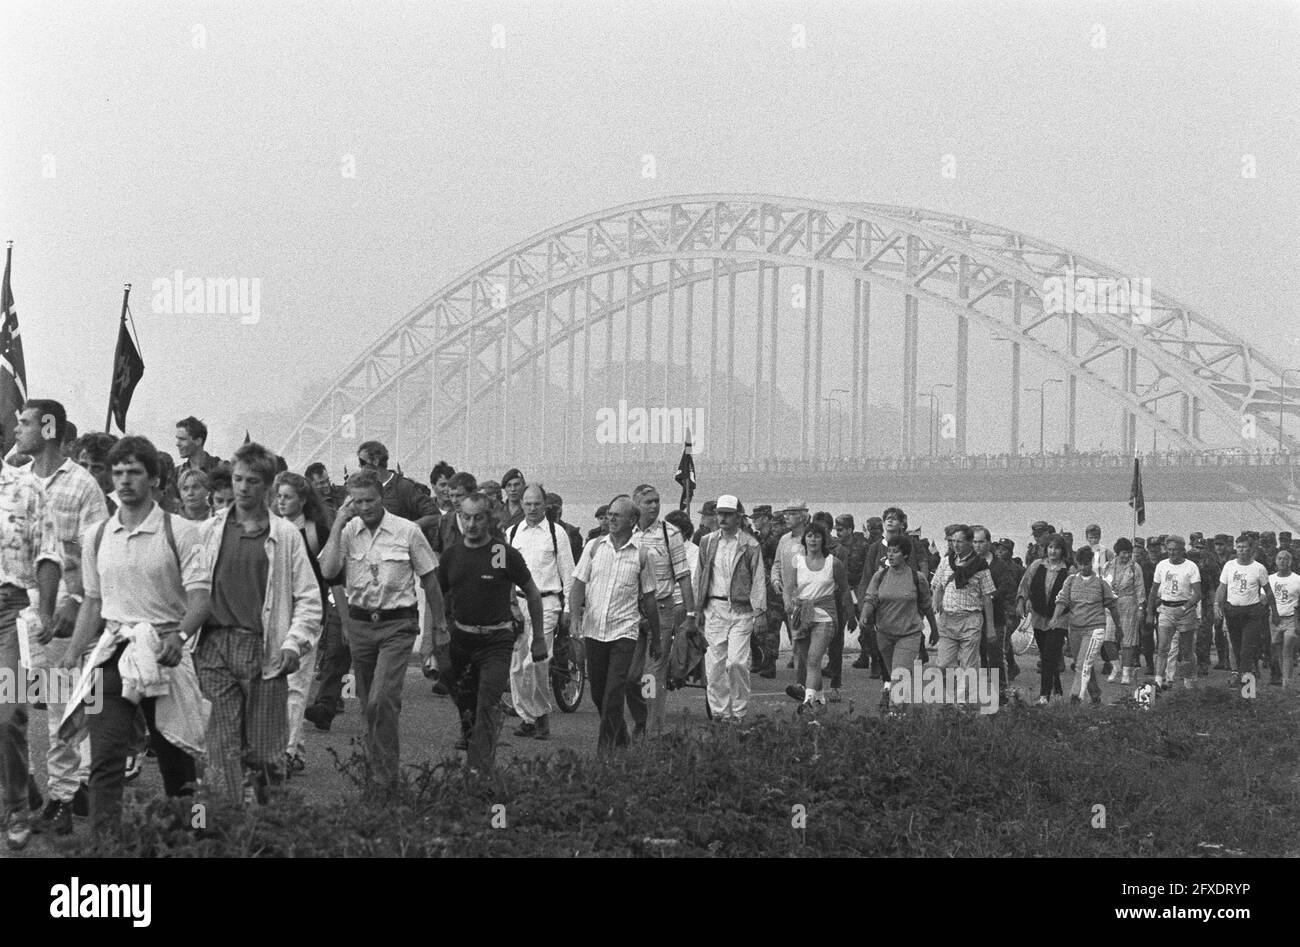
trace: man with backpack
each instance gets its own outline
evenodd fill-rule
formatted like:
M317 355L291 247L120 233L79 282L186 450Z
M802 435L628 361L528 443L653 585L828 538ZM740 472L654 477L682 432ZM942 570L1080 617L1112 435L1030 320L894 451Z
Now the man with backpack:
M209 580L197 524L168 514L151 498L159 476L158 452L144 437L128 436L116 442L107 457L119 506L115 514L83 534L82 568L85 599L61 667L74 669L93 642L96 646L84 673L101 670L102 707L98 713L84 716L91 742L89 805L92 834L116 833L120 825L126 770L137 706L143 711L167 796L189 795L195 776L194 758L160 731L157 705L168 698L193 719L200 715L195 687L192 701L179 694L152 696L129 685L137 675L131 670L153 659L170 681L169 670L190 659L185 647L200 628L209 608ZM143 623L151 629L153 637L139 627ZM122 661L129 649L132 659Z
M554 645L554 636L571 586L575 563L567 536L546 515L546 495L541 483L527 485L522 496L523 520L507 528L507 542L521 553L541 596L543 629L547 654L546 660L534 661L532 654L532 634L525 634L516 639L510 665L511 702L522 723L515 731L516 736L547 740L550 736L550 714L552 710L549 685L549 667ZM516 588L518 611L527 614L527 598Z

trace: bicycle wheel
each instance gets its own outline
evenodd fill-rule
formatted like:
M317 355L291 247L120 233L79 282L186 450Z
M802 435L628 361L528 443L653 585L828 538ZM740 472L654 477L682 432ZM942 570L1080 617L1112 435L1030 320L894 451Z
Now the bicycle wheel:
M566 637L555 639L555 650L550 669L550 681L557 704L564 713L572 713L577 709L581 702L585 688L585 668L583 664L574 660Z

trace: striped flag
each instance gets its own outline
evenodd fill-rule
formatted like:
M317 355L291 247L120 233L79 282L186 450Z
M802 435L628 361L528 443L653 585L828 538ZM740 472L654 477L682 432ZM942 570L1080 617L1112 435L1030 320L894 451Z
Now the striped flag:
M1145 522L1145 503L1140 468L1140 460L1135 457L1134 462L1133 476L1128 504L1134 510L1137 524L1142 526Z
M696 476L693 460L691 435L689 427L686 432L685 444L676 475L675 480L682 488L681 498L679 504L679 510L688 511L694 495L696 484Z
M27 385L23 349L11 287L11 272L12 240L8 244L0 298L3 321L0 331L0 435L6 448L13 443L13 429L27 397Z

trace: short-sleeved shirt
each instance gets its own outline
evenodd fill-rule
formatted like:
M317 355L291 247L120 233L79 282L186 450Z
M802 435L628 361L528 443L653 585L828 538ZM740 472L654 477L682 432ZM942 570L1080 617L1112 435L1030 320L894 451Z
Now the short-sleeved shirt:
M1285 577L1275 574L1270 577L1269 582L1276 601L1278 613L1281 618L1296 615L1297 600L1300 600L1300 574L1292 572Z
M947 613L972 612L983 611L984 596L992 597L997 592L991 573L987 568L981 569L970 577L963 588L957 588L955 581L955 576L949 557L943 557L931 583L932 596L943 590L942 612ZM977 561L972 554L963 564L973 563Z
M505 624L512 621L511 605L514 599L514 588L526 586L533 578L520 551L503 540L493 537L491 542L479 547L467 547L463 537L442 554L438 576L441 589L448 600L453 621L476 626Z
M261 615L266 593L269 571L269 561L265 546L270 527L269 522L255 533L247 533L233 514L226 521L213 577L211 594L212 622L215 626L247 629L260 635L264 632Z
M660 600L671 597L675 606L682 604L682 599L679 580L691 574L680 529L660 519L644 531L638 526L633 533L640 538L642 545L658 554L655 558L655 571L657 583L656 596Z
M1168 558L1157 563L1154 570L1153 582L1159 589L1159 597L1161 601L1178 602L1185 602L1191 597L1193 585L1200 585L1200 570L1197 564L1186 558L1176 566Z
M0 462L0 584L9 584L26 589L36 587L36 566L39 561L50 561L63 566L57 531L43 489L28 466L19 469Z
M106 519L109 514L104 494L92 476L70 460L66 461L48 477L39 479L45 493L49 515L54 525L62 559L63 574L60 585L60 597L66 593L68 576L80 570L80 538L90 526Z
M417 607L416 581L438 567L438 560L418 527L411 521L386 512L374 531L368 530L359 516L351 519L343 529L340 539L345 571L345 585L348 604L370 611Z
M642 547L638 536L634 535L620 548L615 549L608 534L588 543L575 569L574 578L586 585L586 603L582 619L582 636L597 641L607 642L625 638L637 638L639 629L639 597L646 592L654 593L657 588L653 560Z
M81 537L84 594L102 599L101 612L103 619L130 624L146 622L156 625L178 625L187 610L186 592L209 589L211 581L211 564L206 562L198 524L173 516L169 518L177 549L174 554L166 538L162 510L156 503L145 520L131 531L121 524L121 508L104 523L91 526ZM99 548L95 548L101 524L105 528Z
M1247 606L1256 604L1264 600L1263 588L1268 584L1269 577L1266 567L1256 560L1243 566L1234 559L1225 564L1220 574L1220 582L1227 586L1226 603L1236 606Z

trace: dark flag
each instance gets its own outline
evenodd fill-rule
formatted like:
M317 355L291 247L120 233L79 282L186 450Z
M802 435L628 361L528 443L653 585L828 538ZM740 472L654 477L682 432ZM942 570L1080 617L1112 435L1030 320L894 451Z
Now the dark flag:
M1145 522L1145 503L1140 468L1140 460L1135 457L1134 461L1133 476L1128 504L1134 509L1137 524L1142 526Z
M8 245L0 297L3 321L0 331L0 433L6 448L13 440L13 428L27 398L27 386L23 350L11 287L11 271L12 241Z
M245 437L243 443L247 444L251 443L251 437L247 428L246 430Z
M688 428L686 436L684 448L679 464L675 480L682 488L681 498L679 504L679 510L688 511L694 495L696 484L696 477L692 454L692 446L691 435Z
M109 410L111 419L125 434L127 414L134 391L144 372L144 362L127 328L127 302L124 294L123 311L115 353Z

